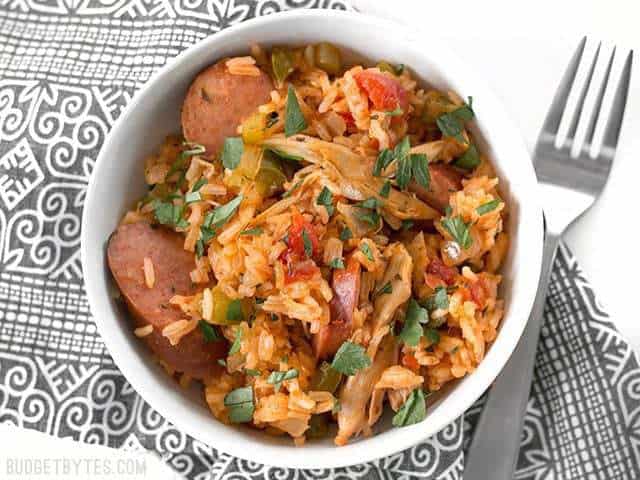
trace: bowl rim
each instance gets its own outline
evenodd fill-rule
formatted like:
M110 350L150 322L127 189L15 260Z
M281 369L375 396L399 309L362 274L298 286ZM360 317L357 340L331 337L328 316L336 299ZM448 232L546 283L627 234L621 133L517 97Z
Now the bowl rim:
M109 335L110 314L93 315L99 333L115 363L127 380L148 404L176 427L194 438L225 452L246 460L280 467L322 469L342 467L372 461L412 447L435 435L456 419L474 403L497 377L515 348L523 331L536 294L542 256L543 224L542 211L535 196L530 195L521 206L521 214L534 221L520 223L517 237L525 235L540 247L527 252L530 273L526 279L515 275L525 292L519 308L520 314L526 311L526 318L513 328L509 339L499 333L494 345L502 338L500 349L492 348L474 372L466 377L466 396L424 428L424 422L401 429L395 429L331 450L306 446L302 450L294 446L284 447L235 436L236 430L221 423L211 428L199 428L194 422L165 406L164 401L153 392L155 388L133 362L119 360L137 355L125 344L117 341ZM426 35L413 28L396 22L356 12L318 9L297 9L247 20L209 36L186 49L157 71L133 97L114 124L102 146L89 181L82 219L81 248L81 259L85 280L85 288L91 311L95 312L101 296L106 294L98 288L98 280L93 277L88 262L90 257L87 236L91 223L91 208L96 187L96 173L107 161L108 153L120 130L126 126L129 118L145 97L144 92L178 69L184 59L205 54L208 48L241 31L261 28L270 23L339 19L353 23L359 28L382 28L398 31L400 41L414 42ZM527 171L522 175L527 191L535 192L536 182L532 165L520 133L508 116L501 103L478 75L465 65L434 37L429 37L430 47L439 53L429 55L450 78L463 72L472 77L473 88L485 99L489 98L494 111L493 120L513 136L514 158L527 160L521 167ZM491 354L491 364L486 362ZM446 56L446 62L439 61Z

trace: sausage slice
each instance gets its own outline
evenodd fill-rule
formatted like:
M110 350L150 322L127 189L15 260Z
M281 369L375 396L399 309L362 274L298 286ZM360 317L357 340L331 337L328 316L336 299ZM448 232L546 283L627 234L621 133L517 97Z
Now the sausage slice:
M259 76L233 75L227 71L223 60L203 70L195 79L188 90L182 109L182 129L186 140L203 145L208 155L215 155L219 153L226 137L237 136L237 126L260 106L270 100L270 93L273 89L273 84L269 76L261 71Z
M410 188L419 198L443 213L449 204L449 197L451 193L458 190L462 187L461 183L463 176L460 172L450 165L439 163L429 164L430 184L428 190L415 182L410 183Z
M161 332L166 325L186 317L179 308L170 304L169 300L176 294L183 295L193 295L197 290L192 283L189 274L195 267L193 254L183 250L183 239L180 234L161 227L155 228L145 221L136 223L120 225L110 238L107 251L108 265L131 313L136 328L148 325L153 325L153 332L142 338L158 358L178 371L199 379L208 378L219 372L221 368L216 361L226 355L227 346L225 341L206 342L199 328L184 336L177 345L172 346ZM150 258L154 266L155 282L153 288L148 288L145 282L143 266L145 256Z
M335 354L344 341L348 340L352 333L353 314L356 307L360 289L360 264L352 255L348 261L345 269L335 269L333 273L332 284L334 295L329 305L331 318L330 324L323 326L313 338L313 347L317 359L329 358Z

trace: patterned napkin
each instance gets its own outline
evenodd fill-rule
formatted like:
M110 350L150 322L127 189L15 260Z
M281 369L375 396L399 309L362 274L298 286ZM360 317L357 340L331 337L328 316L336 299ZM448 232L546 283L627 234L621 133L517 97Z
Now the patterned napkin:
M0 421L82 441L120 448L154 450L172 467L189 479L348 478L411 478L454 480L463 477L464 451L483 403L481 399L463 416L433 438L409 450L375 462L334 471L300 471L275 468L239 460L186 436L148 406L133 390L115 366L96 331L84 293L79 250L80 219L86 188L100 145L124 106L154 71L185 48L227 26L254 17L293 7L348 8L341 0L22 0L0 0ZM640 370L635 356L603 312L570 253L563 247L558 255L551 284L516 478L523 479L640 479Z

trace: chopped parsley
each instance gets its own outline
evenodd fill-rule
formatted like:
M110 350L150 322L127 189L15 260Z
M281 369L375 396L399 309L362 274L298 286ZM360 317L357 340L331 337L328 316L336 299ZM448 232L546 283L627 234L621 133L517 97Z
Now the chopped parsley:
M500 204L500 200L496 199L493 200L482 205L481 205L475 209L478 215L483 215L492 211L496 209Z
M430 175L428 167L428 160L426 154L411 154L410 156L412 167L412 175L416 182L426 189L429 189L430 179Z
M262 234L264 230L260 227L255 227L253 228L244 230L240 232L241 237L242 236L257 236Z
M239 166L244 148L242 138L238 137L227 137L224 142L221 158L223 166L228 169L233 170Z
M281 386L284 381L294 379L298 377L298 369L290 369L286 371L275 371L271 373L267 379L267 383L274 385L274 389L277 394Z
M187 193L184 198L185 200L185 204L188 205L202 200L202 198L200 192L196 191L192 191Z
M394 152L388 148L383 150L379 153L374 165L373 174L375 176L380 176L382 172L394 159Z
M224 404L227 408L229 416L229 420L233 423L245 423L251 421L255 408L253 396L253 390L251 386L234 389L224 397Z
M341 241L346 241L352 238L353 236L352 232L349 228L345 226L340 233L340 235L339 237Z
M423 329L422 324L427 323L428 319L427 310L423 308L413 299L411 299L406 313L402 330L398 336L409 346L417 346L424 332Z
M469 103L461 106L451 112L445 113L439 116L436 120L436 124L444 136L453 137L460 141L465 141L461 134L464 128L464 123L474 118L474 112L472 108L472 98L469 96Z
M392 285L390 281L388 281L378 290L373 294L373 298L375 298L381 295L388 294L392 293Z
M302 236L304 251L307 258L311 258L313 255L313 244L308 234L306 229L302 229Z
M343 269L345 268L344 263L342 258L336 257L329 262L329 267L333 269Z
M374 227L378 227L380 222L380 216L377 210L380 204L378 200L373 197L369 198L354 205L362 210L358 215L357 215L359 219L365 222Z
M204 228L212 228L216 230L223 226L236 212L243 199L243 195L239 193L234 199L210 212L206 214L203 224Z
M242 321L244 318L244 314L243 314L241 301L238 299L234 299L229 303L227 307L226 317L226 321L234 323Z
M470 144L464 154L458 158L453 161L453 165L468 170L472 170L480 164L480 159L479 154L475 145L474 144Z
M165 177L165 182L175 173L183 170L186 159L192 156L203 154L205 151L205 147L201 145L193 143L185 142L182 145L188 148L182 151L181 151L177 159L173 163L170 168ZM184 171L177 182L178 185L180 185L184 179Z
M470 228L471 224L464 221L460 215L455 217L446 217L440 221L442 225L452 237L462 248L467 249L472 245L473 240L470 234Z
M244 370L245 374L250 376L257 377L261 376L261 371L256 369L249 369L245 368Z
M234 341L228 353L230 355L232 355L240 351L242 337L243 335L243 331L240 327L236 328L236 335L234 339Z
M285 137L289 137L298 133L306 129L307 125L306 121L302 112L293 86L289 85L288 89L286 106L285 109Z
M396 146L394 149L394 157L397 161L396 182L401 189L404 190L410 181L412 174L412 162L410 154L410 148L409 137L405 136Z
M372 251L369 245L368 244L363 242L360 246L360 250L365 256L369 261L373 262L374 260L374 256Z
M331 367L335 370L345 375L350 376L354 375L359 370L367 368L371 365L371 360L366 353L363 346L347 341L342 344L336 353L332 362Z
M413 221L409 220L402 220L401 225L401 229L404 231L406 231L413 227L414 223Z
M386 180L381 188L379 192L379 195L384 198L388 198L391 190L391 184L389 180Z
M204 320L201 320L197 323L200 329L206 342L218 341L222 339L217 332L213 326L208 323Z
M207 178L203 177L201 177L193 186L191 190L192 192L196 192L200 190L202 187L203 186L207 184L208 182Z
M158 200L154 200L153 205L155 217L159 224L180 228L187 228L189 224L182 216L184 212L184 205L176 205L171 202L165 202Z
M392 424L397 427L404 427L421 422L426 416L426 406L424 393L421 388L416 388L411 393L405 402L392 419Z
M439 343L440 339L440 335L437 329L433 328L426 328L424 331L424 335L425 337L430 343L432 345Z
M446 287L438 286L432 295L428 297L424 303L424 305L429 311L433 311L439 309L448 309L449 305L448 293Z
M324 206L329 216L333 215L335 207L334 207L332 202L333 200L332 192L325 186L322 190L318 196L316 200L316 204Z

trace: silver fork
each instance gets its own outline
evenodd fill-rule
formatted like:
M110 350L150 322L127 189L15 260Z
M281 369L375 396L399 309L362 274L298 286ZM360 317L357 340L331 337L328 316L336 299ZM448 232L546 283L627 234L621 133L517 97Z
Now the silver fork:
M595 159L589 154L600 115L605 91L609 82L615 51L611 53L602 82L597 91L593 114L587 120L586 137L576 158L571 153L600 50L599 45L578 98L577 106L570 123L566 141L559 149L555 146L561 121L585 49L586 37L578 47L563 77L541 130L533 156L533 161L540 188L546 226L541 277L533 308L523 335L512 356L491 389L470 446L465 472L470 480L511 480L515 469L526 407L532 381L536 349L543 320L543 312L548 284L558 243L566 228L589 208L599 196L607 180L615 154L624 113L630 81L633 51L628 54L614 94L612 107L606 123L603 143Z

